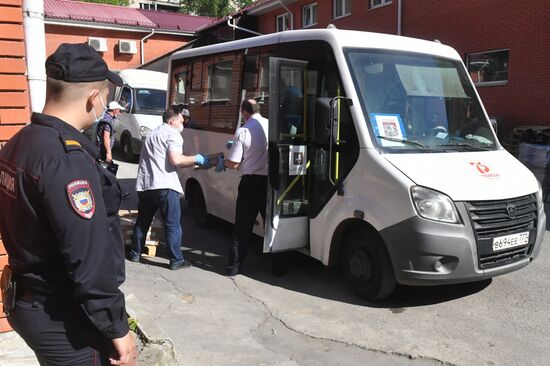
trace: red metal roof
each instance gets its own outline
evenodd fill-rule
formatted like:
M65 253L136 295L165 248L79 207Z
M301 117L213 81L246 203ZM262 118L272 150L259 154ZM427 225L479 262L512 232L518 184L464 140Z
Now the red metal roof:
M44 0L45 16L46 19L57 19L120 25L150 28L154 29L187 32L195 32L200 28L212 22L215 18L168 12L146 10L120 6L65 0Z

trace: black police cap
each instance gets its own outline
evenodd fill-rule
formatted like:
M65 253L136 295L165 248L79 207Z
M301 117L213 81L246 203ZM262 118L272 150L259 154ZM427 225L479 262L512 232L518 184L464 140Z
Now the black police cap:
M110 71L102 57L91 47L84 43L78 44L72 44L64 43L59 46L55 52L48 57L45 64L47 77L68 82L92 82L96 81L109 80L118 86L122 86L123 82L120 76Z

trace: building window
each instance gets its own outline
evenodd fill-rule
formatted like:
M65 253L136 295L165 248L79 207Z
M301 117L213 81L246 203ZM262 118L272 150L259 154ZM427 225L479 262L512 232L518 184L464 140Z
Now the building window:
M345 16L351 14L351 0L334 0L333 5L334 3L334 18L337 18Z
M232 70L232 61L227 61L216 64L209 65L208 70L209 81L208 86L208 100L213 101L230 100L230 93Z
M302 11L303 19L303 26L304 28L312 26L316 24L317 24L317 5L318 4L315 3L304 6Z
M370 9L380 7L386 5L388 5L392 3L392 0L370 0Z
M279 32L284 31L289 29L289 13L287 13L277 16L276 21L276 31Z
M500 84L508 82L508 66L509 50L497 50L495 51L491 51L467 54L467 65L468 71L475 84L492 83L496 83Z

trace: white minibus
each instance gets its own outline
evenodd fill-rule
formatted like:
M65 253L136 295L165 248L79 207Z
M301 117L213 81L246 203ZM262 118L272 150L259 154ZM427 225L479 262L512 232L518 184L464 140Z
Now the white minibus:
M167 74L155 71L136 69L127 69L121 71L119 74L123 80L124 85L115 89L115 99L118 103L127 108L115 121L115 143L120 146L127 160L134 160L141 150L142 144L148 134L162 123L162 115L166 106L166 97L168 81Z
M523 268L538 256L546 226L541 187L531 172L501 146L464 64L456 50L441 43L390 35L332 29L288 31L177 52L171 57L169 102L187 104L197 128L183 130L185 154L222 152L238 126L240 101L245 98L256 98L269 122L268 202L263 252L298 250L330 266L341 266L358 294L370 300L384 299L392 293L397 283L409 285L432 285L479 281ZM212 214L233 223L239 172L216 173L213 169L181 169L180 176L195 217L204 224ZM256 232L262 233L263 221L258 218Z

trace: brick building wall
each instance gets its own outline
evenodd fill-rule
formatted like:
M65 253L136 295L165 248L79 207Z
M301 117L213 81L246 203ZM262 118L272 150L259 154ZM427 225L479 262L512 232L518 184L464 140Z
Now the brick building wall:
M4 142L16 133L29 120L29 102L28 85L25 74L26 73L24 36L22 11L21 6L22 0L0 0L0 143Z
M496 3L484 1L462 0L458 9L456 0L439 0L431 2L404 2L403 31L405 35L419 38L432 39L436 38L456 49L466 59L467 53L504 49L509 49L509 64L508 81L506 85L492 86L478 86L477 89L490 116L501 117L503 121L502 130L508 133L514 125L550 125L550 117L547 111L549 100L547 91L550 87L550 73L546 72L547 63L550 58L550 34L544 27L550 17L550 5L544 1L534 1L520 2L509 0L503 0Z
M317 1L307 0L303 0L286 6L294 15L294 29L304 29L303 23L302 10L304 6L315 3L317 4L317 24L311 28L326 28L329 24L333 24L338 28L342 29L361 30L368 30L385 33L396 33L397 29L397 25L396 6L392 5L369 9L369 0L351 0L351 14L336 18L333 15L333 2L329 0L321 0ZM261 15L258 24L258 32L266 34L276 32L276 17L287 12L282 8Z
M0 146L11 137L28 122L30 113L29 104L28 84L25 76L26 70L22 7L22 0L0 0ZM2 306L0 301L0 333L11 330L2 310ZM0 272L7 263L7 254L0 238Z
M86 28L46 24L45 28L46 36L46 54L50 56L61 43L87 43L89 37L106 38L108 50L102 54L110 69L117 70L121 70L131 68L135 68L141 65L141 47L140 40L148 34L147 32L130 32L119 30ZM144 63L151 61L188 43L193 38L180 35L158 34L158 33L144 41ZM118 43L120 39L125 40L136 40L137 50L136 54L122 54L118 52Z
M456 49L465 61L468 53L505 49L509 49L509 61L508 80L505 85L479 85L477 89L490 116L500 118L502 122L499 126L499 135L506 136L513 127L521 125L550 125L550 118L546 109L548 103L547 90L550 90L550 73L546 72L546 63L550 55L550 33L543 28L550 16L550 6L544 1L521 2L509 0L502 0L497 3L488 1L466 0L458 2L454 0L434 0L430 1L402 1L402 35L430 40L436 39ZM306 0L287 5L294 16L294 29L302 29L302 10L304 5L317 3L317 24L312 27L325 28L330 22L338 28L397 34L397 0L380 7L369 9L369 0L351 0L351 14L337 19L333 19L333 0ZM287 12L282 7L278 9L258 16L258 31L262 33L272 33L276 31L276 17Z

